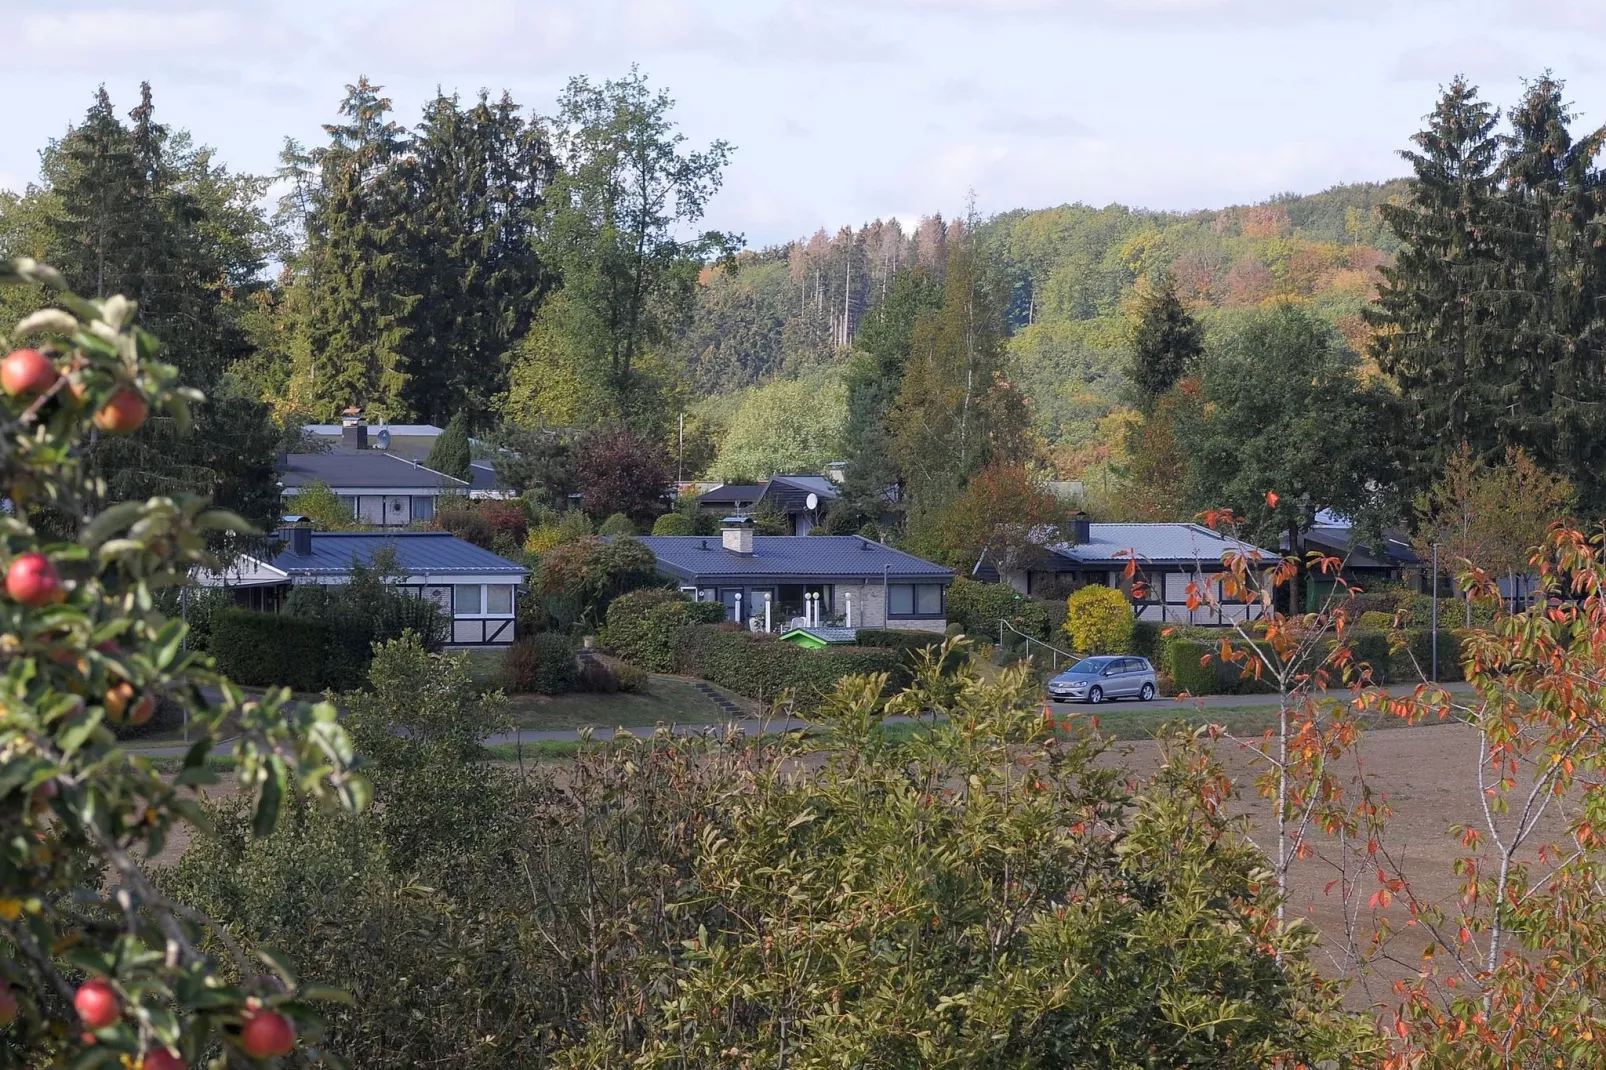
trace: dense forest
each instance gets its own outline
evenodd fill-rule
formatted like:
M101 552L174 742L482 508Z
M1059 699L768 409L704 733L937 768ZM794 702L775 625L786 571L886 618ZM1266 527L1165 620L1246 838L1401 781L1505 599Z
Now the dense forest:
M130 292L187 377L207 391L202 444L177 448L161 420L133 440L94 447L113 497L195 485L260 521L271 519L273 453L297 443L297 426L359 407L369 418L450 424L533 500L562 506L587 472L629 472L649 497L659 475L745 481L847 461L848 491L823 530L874 530L960 566L991 536L955 534L949 517L991 487L1082 479L1089 511L1110 519L1176 519L1231 506L1268 538L1299 534L1323 508L1375 523L1417 523L1416 504L1464 439L1479 463L1500 464L1513 449L1563 480L1589 510L1604 503L1594 433L1602 390L1599 133L1575 134L1558 80L1534 81L1505 121L1464 82L1450 85L1406 158L1414 177L1189 214L1088 206L873 221L755 251L705 219L734 148L685 142L668 95L635 70L619 80L572 79L547 113L502 95L436 96L409 126L376 84L357 79L312 147L286 140L276 175L237 175L188 134L160 124L149 85L125 120L102 89L81 121L45 149L38 183L0 199L0 252L59 263L69 284L86 293ZM669 505L653 498L617 509L644 525ZM40 295L22 290L3 311L12 317ZM620 502L593 486L587 511Z

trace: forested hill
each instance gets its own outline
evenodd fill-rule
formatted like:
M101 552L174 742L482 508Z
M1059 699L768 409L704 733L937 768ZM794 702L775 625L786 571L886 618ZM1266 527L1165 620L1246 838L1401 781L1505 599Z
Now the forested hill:
M1283 195L1259 205L1186 213L1077 205L1003 213L980 224L977 242L1004 293L1012 372L1034 402L1038 429L1049 442L1072 446L1091 437L1094 421L1114 405L1126 347L1125 306L1139 280L1170 269L1181 294L1209 329L1219 329L1241 311L1278 299L1297 298L1334 323L1356 349L1365 341L1361 315L1378 267L1394 251L1377 206L1403 194L1407 182L1343 185L1315 195ZM880 221L741 256L736 272L705 271L695 314L679 345L700 393L713 394L838 363L848 352L860 321L878 303L895 273L914 264L940 265L953 225L928 217L911 233Z

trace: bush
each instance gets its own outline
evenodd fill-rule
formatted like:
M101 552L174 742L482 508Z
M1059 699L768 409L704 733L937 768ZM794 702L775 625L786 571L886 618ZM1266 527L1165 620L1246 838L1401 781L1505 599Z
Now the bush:
M561 694L574 690L579 682L581 671L578 659L567 638L556 633L542 632L516 640L505 653L503 663L503 687L510 694Z
M326 623L287 615L232 608L213 614L211 652L221 673L238 683L253 686L285 685L299 691L351 688L361 681L352 679L338 631Z
M604 537L633 536L638 533L635 525L628 516L622 513L614 513L604 520L598 529L598 534Z
M608 606L617 596L636 589L662 586L664 582L658 574L656 557L644 544L633 538L619 537L607 542L596 536L586 536L556 546L542 558L534 585L541 595L568 597L577 606L580 619L593 627L604 620Z
M1118 589L1100 585L1087 585L1068 597L1064 631L1069 637L1074 651L1094 653L1124 653L1130 649L1135 619L1132 604L1127 595Z
M671 512L658 517L654 523L651 533L656 536L691 536L696 534L696 525L694 520L690 517L677 512Z
M615 693L620 690L620 682L616 672L607 665L595 658L588 657L580 659L580 666L576 689L583 692L607 694Z
M1129 652L1137 656L1145 657L1159 670L1163 671L1169 663L1163 655L1166 638L1163 634L1165 626L1156 622L1134 620L1132 639L1129 645Z
M620 663L613 667L613 674L617 678L619 690L623 692L635 694L646 690L650 675L643 669L627 663Z
M233 590L225 587L205 587L193 586L185 588L166 588L159 592L155 600L160 611L170 619L184 619L188 625L188 648L193 651L208 652L213 618L216 612L237 607Z
M684 674L698 676L744 696L762 701L773 701L784 692L793 691L799 711L811 710L842 676L854 674L888 673L890 690L902 689L913 678L907 660L899 650L852 646L830 647L814 652L770 636L723 625L697 625L680 629L675 641L676 669Z
M1048 616L1042 603L1022 595L1007 584L986 584L958 576L948 590L948 618L959 624L965 634L987 641L996 641L999 634L999 621L1004 620L1023 633L1044 640L1049 639Z
M1358 629L1369 631L1388 631L1393 628L1395 617L1394 613L1372 610L1361 612L1358 619Z
M662 588L648 588L625 593L612 601L607 612L606 625L601 638L605 647L623 659L651 671L675 672L675 640L681 629L697 624L715 624L724 619L724 607L719 603L694 603L679 592Z
M496 530L486 516L469 499L458 496L448 498L443 497L438 502L432 525L478 547L489 550L495 542Z

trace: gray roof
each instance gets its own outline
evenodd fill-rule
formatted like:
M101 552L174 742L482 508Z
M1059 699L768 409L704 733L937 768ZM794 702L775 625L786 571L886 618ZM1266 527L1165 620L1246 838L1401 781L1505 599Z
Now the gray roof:
M859 536L808 536L754 536L754 554L742 555L723 549L721 537L651 536L639 538L656 555L661 569L684 580L715 579L773 581L785 579L820 581L871 579L910 580L951 581L952 570Z
M764 485L725 484L698 496L698 502L709 504L721 504L756 501L764 492Z
M270 561L273 566L292 575L323 575L349 572L354 559L364 565L370 565L376 552L385 547L394 548L398 567L410 575L429 573L505 573L513 581L528 574L526 568L445 532L312 532L312 555L300 556L287 547Z
M471 462L471 480L472 488L477 491L500 491L508 489L497 477L493 468L489 463L479 462Z
M279 468L281 481L286 488L295 488L314 481L320 481L337 490L346 487L385 488L430 488L440 490L462 490L470 485L466 482L381 451L289 454Z
M1140 562L1161 563L1219 563L1224 553L1231 550L1246 554L1257 554L1270 561L1281 556L1194 523L1095 523L1090 525L1090 536L1087 542L1073 545L1061 542L1045 548L1053 553L1080 565L1105 564L1123 566L1135 558Z

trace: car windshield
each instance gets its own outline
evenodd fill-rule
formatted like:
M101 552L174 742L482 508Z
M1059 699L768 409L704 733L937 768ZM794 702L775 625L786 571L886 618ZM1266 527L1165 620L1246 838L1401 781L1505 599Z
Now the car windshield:
M1109 658L1088 658L1072 666L1066 671L1066 675L1088 676L1100 674L1113 660Z

